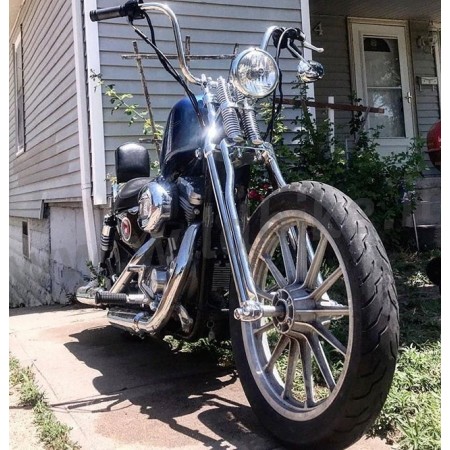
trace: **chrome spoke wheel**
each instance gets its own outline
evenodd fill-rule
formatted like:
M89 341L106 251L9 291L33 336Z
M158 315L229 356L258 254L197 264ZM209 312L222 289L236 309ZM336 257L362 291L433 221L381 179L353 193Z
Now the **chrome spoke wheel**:
M343 450L359 439L374 422L386 398L394 373L398 343L398 309L392 271L383 246L375 230L359 207L341 192L325 184L308 181L288 185L273 193L254 212L246 228L247 245L258 301L264 305L265 317L246 323L237 313L230 316L230 329L236 365L243 388L258 419L290 448L333 450ZM235 312L241 307L236 291L230 290L230 309Z
M250 259L260 302L267 305L284 307L285 312L282 316L262 319L256 322L241 324L247 357L255 368L255 379L266 400L281 414L295 420L299 413L304 414L319 408L332 396L336 386L346 369L346 359L351 347L352 304L345 266L330 233L313 217L299 210L281 211L262 227L251 246ZM313 250L313 255L308 255L308 244Z

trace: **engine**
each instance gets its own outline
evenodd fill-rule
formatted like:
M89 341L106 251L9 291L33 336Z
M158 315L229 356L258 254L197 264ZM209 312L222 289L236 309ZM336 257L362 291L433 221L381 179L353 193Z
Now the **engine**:
M122 241L132 248L136 250L143 245L148 236L142 231L138 225L138 209L136 206L135 208L131 208L118 214L117 215L117 228Z
M163 231L163 227L166 222L175 218L177 211L177 207L176 188L174 184L162 179L158 179L150 182L142 188L139 197L139 206L138 223L141 229L151 234L157 234Z
M137 223L142 230L152 235L158 235L162 234L167 223L175 221L181 222L184 216L185 221L189 224L193 222L201 213L201 209L204 199L204 194L203 177L179 177L176 182L172 183L162 178L157 179L150 182L142 188L139 197L139 209Z

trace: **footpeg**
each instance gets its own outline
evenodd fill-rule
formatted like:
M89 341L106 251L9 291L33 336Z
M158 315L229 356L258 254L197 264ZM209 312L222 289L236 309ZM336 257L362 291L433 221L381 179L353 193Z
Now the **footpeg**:
M137 304L141 304L146 302L146 298L143 294L129 295L122 293L113 293L105 291L101 291L96 293L95 299L95 303L99 305L118 305Z

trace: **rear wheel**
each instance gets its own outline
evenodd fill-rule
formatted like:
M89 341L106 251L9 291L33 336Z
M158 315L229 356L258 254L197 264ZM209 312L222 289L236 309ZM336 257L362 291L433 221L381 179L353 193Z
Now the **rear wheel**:
M392 272L382 244L373 226L356 204L339 191L329 186L313 182L303 182L284 187L270 196L257 210L251 219L247 230L249 257L260 301L266 304L283 306L284 313L280 317L264 318L254 322L241 322L231 318L231 334L236 363L244 390L254 411L265 426L287 445L304 449L336 449L345 448L362 436L378 415L385 400L393 377L398 345L398 310ZM239 305L235 294L231 300L233 309Z

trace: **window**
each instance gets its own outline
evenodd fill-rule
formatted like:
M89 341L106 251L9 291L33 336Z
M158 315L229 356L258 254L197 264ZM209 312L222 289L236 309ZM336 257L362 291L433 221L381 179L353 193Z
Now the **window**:
M22 29L14 44L13 50L14 58L14 79L15 101L15 106L16 118L15 122L16 140L16 149L19 154L25 150L25 130L24 107L24 91L23 68L23 59L22 36Z
M369 114L367 120L368 127L379 130L378 148L379 154L386 155L408 149L414 134L413 110L414 102L412 93L409 54L407 23L403 21L379 20L375 21L370 19L349 18L353 67L353 85L356 91L357 97L362 99L363 105L384 109L384 113Z
M23 255L27 258L31 257L30 256L30 246L29 233L28 222L26 221L22 221L22 245Z

